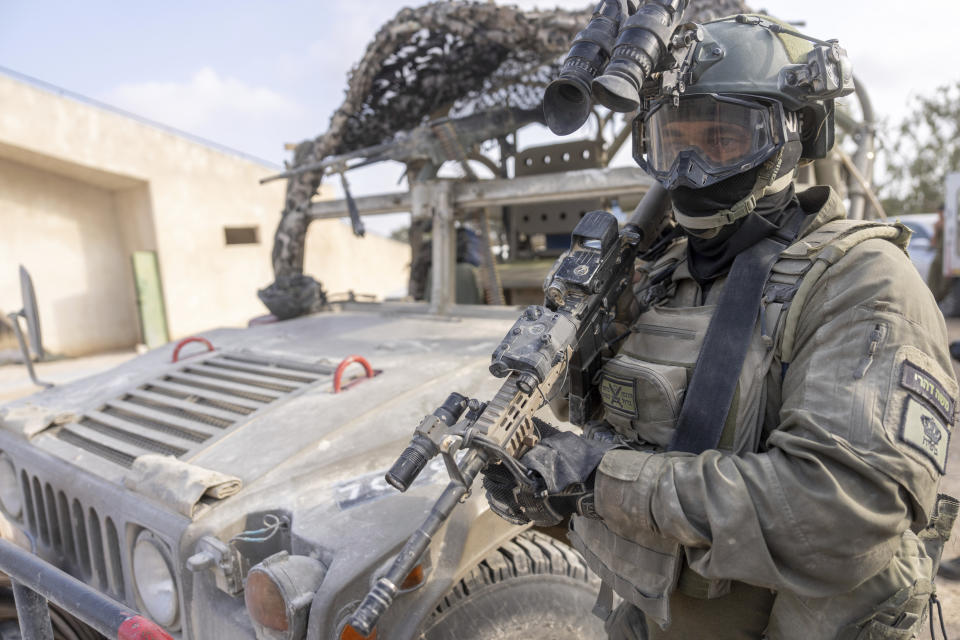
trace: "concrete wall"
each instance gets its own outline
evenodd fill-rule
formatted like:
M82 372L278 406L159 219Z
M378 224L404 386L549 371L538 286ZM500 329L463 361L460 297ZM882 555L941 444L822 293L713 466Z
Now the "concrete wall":
M273 281L270 254L274 230L283 204L283 181L260 185L257 181L277 169L100 107L53 93L0 73L0 265L0 310L7 312L20 308L16 268L21 261L32 271L40 300L46 341L52 350L74 355L134 344L138 330L130 264L131 251L152 249L158 253L169 330L172 340L215 326L243 325L251 317L267 313L254 292ZM409 251L405 245L374 236L358 240L342 222L315 222L310 231L306 271L323 282L328 291L354 290L381 296L404 292ZM258 226L260 242L254 245L225 245L224 227Z
M31 274L38 292L38 305L48 348L55 353L80 353L116 349L135 344L139 336L131 269L113 193L109 190L11 161L0 159L0 257L0 307L9 312L20 308L20 285L17 265L24 265Z
M308 227L304 271L321 281L328 294L344 293L351 290L358 294L373 294L381 298L386 296L401 297L407 295L410 257L410 244L396 242L389 239L370 234L361 239L355 238L349 225L337 220L315 221Z

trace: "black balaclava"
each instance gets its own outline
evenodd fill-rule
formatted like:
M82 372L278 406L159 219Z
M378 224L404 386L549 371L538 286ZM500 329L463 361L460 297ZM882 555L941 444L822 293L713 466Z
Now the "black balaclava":
M779 232L798 216L804 216L792 183L786 189L766 196L758 200L755 209L748 215L718 229L716 233L708 237L689 231L688 256L691 275L701 286L726 273L737 255L757 242ZM689 216L707 216L729 208L750 194L756 183L761 166L701 189L678 187L671 192L674 208ZM799 153L793 158L785 158L784 165L790 169L781 169L780 174L793 170L799 157Z

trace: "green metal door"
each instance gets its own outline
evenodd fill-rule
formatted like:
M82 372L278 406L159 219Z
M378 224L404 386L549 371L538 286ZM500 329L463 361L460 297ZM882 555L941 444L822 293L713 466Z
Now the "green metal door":
M132 260L142 337L144 342L150 349L167 343L169 339L165 316L165 311L157 257L155 252L149 251L138 251L133 253Z

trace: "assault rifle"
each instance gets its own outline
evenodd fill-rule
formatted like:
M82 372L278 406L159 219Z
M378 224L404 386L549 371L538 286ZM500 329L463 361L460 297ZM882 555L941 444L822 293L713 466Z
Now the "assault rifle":
M294 167L284 172L261 179L260 184L319 170L324 174L339 173L354 233L362 237L366 231L351 191L344 172L383 161L390 160L406 163L425 162L435 170L448 160L458 161L470 179L477 178L468 163L475 146L485 141L502 137L532 122L543 122L543 110L539 107L531 109L499 107L460 118L443 118L427 122L407 132L398 132L392 141L325 158L321 161ZM428 176L432 171L424 171Z
M543 111L539 106L532 109L499 107L459 118L441 118L427 122L407 132L400 132L390 141L380 144L325 158L321 161L294 167L284 172L261 179L260 184L309 172L321 170L325 173L340 173L385 160L392 160L401 162L428 161L437 167L450 160L465 162L475 146L485 141L498 138L508 134L527 124L543 121Z
M607 326L613 319L619 297L631 285L636 256L653 250L665 241L667 191L655 183L621 231L613 214L593 210L582 218L572 233L571 249L558 260L545 283L545 304L527 307L494 352L490 369L494 376L506 379L492 400L484 403L453 392L443 404L420 422L408 446L386 474L387 482L404 492L433 457L441 455L451 480L420 527L410 536L385 575L379 578L347 622L362 637L369 636L380 617L392 602L401 583L414 568L430 542L486 464L498 461L521 483L532 486L535 482L519 460L538 440L531 417L547 400L566 392L570 400L570 422L582 426L598 405L597 391L591 383L600 368ZM464 451L458 462L454 454Z

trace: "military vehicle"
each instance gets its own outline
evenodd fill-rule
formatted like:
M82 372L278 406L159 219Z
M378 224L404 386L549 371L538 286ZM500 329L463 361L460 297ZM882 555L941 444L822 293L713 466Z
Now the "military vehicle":
M517 150L516 131L539 118L543 87L557 75L558 61L592 12L525 12L488 3L441 2L403 11L382 28L353 72L347 98L324 135L299 145L288 174L287 201L273 251L276 281L259 294L278 321L242 329L217 329L159 348L95 377L51 388L0 408L0 567L12 577L0 591L0 638L18 638L17 613L23 638L48 638L43 612L52 601L53 638L259 638L362 638L347 621L447 485L448 470L440 460L430 463L407 492L399 493L383 479L416 425L455 389L474 398L490 398L499 386L488 370L491 354L518 316L517 307L455 305L455 225L471 219L485 229L489 219L504 220L511 257L555 256L584 212L615 202L626 211L652 184L636 167L610 167L610 160L629 137L629 118L595 112L591 139L547 147ZM560 531L534 531L508 524L490 512L479 490L456 509L398 587L396 599L368 638L601 638L602 624L589 614L598 586ZM430 302L332 301L319 283L303 273L303 240L310 220L349 215L362 233L361 216L400 210L432 225ZM385 158L405 162L410 189L404 192L330 202L312 201L323 177ZM845 186L839 165L846 163L852 201L862 214L869 190L870 128L850 119L847 129L859 135L857 154L817 168L819 180ZM702 20L747 10L738 0L696 3L689 18ZM495 262L487 246L484 281L490 301L502 301ZM25 284L25 309L37 348L41 348L31 288ZM460 167L458 178L442 178L444 165Z

